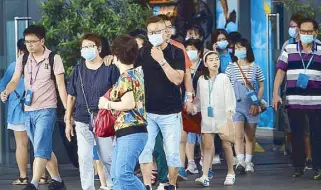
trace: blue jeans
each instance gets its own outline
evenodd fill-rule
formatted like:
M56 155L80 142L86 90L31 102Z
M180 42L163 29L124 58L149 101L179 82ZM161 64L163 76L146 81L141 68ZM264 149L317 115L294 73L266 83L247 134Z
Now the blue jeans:
M48 109L43 109L35 111L31 111L25 112L25 123L27 134L30 140L33 145L34 151L34 157L39 158L41 158L49 160L51 159L52 147L52 137L57 117L57 112L55 108L52 108Z
M153 159L152 155L154 150L155 144L155 140L160 130L163 136L164 149L166 156L167 163L168 167L181 167L180 152L180 145L182 121L181 113L177 113L166 115L162 115L147 113L147 118L148 126L147 124L148 136L148 141L144 149L139 158L139 162L142 164L147 163L152 163Z
M114 190L145 190L145 186L134 174L134 170L136 165L138 161L138 158L142 151L147 141L148 136L147 133L136 133L117 138L114 145L112 163L111 172L114 188Z

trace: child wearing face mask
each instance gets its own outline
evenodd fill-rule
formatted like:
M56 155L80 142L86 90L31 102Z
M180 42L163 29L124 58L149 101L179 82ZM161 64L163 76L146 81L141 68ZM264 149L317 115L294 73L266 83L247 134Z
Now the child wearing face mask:
M201 111L202 119L201 128L203 147L204 160L203 167L203 175L195 180L196 183L205 187L209 186L209 179L208 172L211 167L214 153L214 136L218 133L219 127L226 123L233 126L232 117L235 111L236 103L233 87L228 77L224 73L219 74L220 61L218 52L212 51L208 51L203 58L205 67L203 75L199 78L197 86L197 94L193 102L194 108L194 114ZM234 185L235 181L235 175L233 167L233 154L231 144L226 141L222 141L223 148L226 156L228 170L224 185Z

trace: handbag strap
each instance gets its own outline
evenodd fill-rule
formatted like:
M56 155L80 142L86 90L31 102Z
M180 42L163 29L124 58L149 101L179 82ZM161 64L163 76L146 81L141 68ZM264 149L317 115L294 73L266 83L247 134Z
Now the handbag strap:
M238 66L238 67L240 71L245 84L247 88L249 88L251 90L255 91L255 90L251 83L247 78L242 69L238 63L235 64Z
M79 63L78 70L79 77L80 79L81 87L83 94L87 109L88 113L91 114L91 110L90 110L86 96L85 89L84 91L84 86L81 73L80 69L80 65Z

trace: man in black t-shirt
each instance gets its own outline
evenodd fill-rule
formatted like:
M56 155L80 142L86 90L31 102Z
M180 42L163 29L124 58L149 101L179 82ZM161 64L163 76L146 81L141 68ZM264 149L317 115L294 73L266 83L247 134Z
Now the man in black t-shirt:
M159 131L162 133L164 141L164 148L169 171L169 184L168 189L172 190L176 189L176 184L178 169L181 165L179 148L180 150L181 126L181 116L182 102L181 98L180 85L183 81L185 69L185 58L182 50L166 42L165 37L165 31L166 27L164 22L157 16L153 16L147 21L148 37L152 45L148 45L142 48L136 63L141 65L144 73L146 100L147 119L148 123L148 141L139 158L144 179L144 183L147 189L151 189L151 181L152 165L153 159L152 155L155 144L155 139Z

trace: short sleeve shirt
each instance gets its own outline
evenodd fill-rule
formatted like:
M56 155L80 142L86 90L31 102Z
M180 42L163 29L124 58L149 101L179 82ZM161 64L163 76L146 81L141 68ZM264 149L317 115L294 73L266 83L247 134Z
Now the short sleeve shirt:
M96 113L98 112L98 106L99 98L101 97L115 84L119 77L119 72L115 65L105 66L104 64L96 70L91 70L86 67L85 63L79 63L74 69L70 77L67 90L68 94L72 96L76 97L75 107L74 114L74 119L79 122L85 123L89 123L90 118L85 100L84 95L82 91L80 77L79 72L80 72L82 79L84 87L85 94L87 99L89 108Z
M121 74L121 75L112 90L110 94L110 100L114 102L121 101L122 96L129 92L133 92L135 104L134 110L120 112L119 116L118 116L114 126L117 137L139 132L147 132L146 127L146 119L145 100L145 96L144 81L142 77L138 71L134 69L131 69Z
M153 59L151 55L151 45L147 45L140 49L140 54L137 59L135 63L141 64L144 75L144 79L146 98L146 109L148 113L152 113L162 115L166 115L181 112L182 106L181 90L179 86L176 85L169 80L160 64ZM183 51L179 48L169 43L163 51L165 59L172 68L176 70L181 70L185 72L185 59Z
M57 100L56 85L51 77L51 69L53 69L55 76L66 73L65 72L62 60L59 55L55 55L54 60L53 68L50 67L49 60L49 55L51 51L45 47L43 58L38 63L33 57L32 53L30 53L25 66L24 71L24 81L26 90L32 90L33 94L31 106L25 106L25 111L34 111L42 109L53 108L57 108ZM16 64L15 71L18 72L22 72L23 63L22 65L23 54L18 59Z

